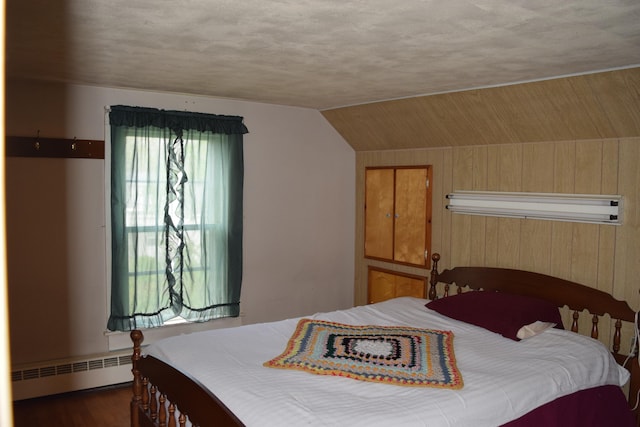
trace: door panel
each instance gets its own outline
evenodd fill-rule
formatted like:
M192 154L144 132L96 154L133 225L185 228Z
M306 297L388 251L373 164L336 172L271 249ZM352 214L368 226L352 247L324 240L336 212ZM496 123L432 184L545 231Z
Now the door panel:
M394 169L368 169L366 172L365 195L365 256L372 257L389 259L393 259L393 224L394 202Z
M425 260L427 213L427 168L417 169L396 169L395 227L394 248L394 259L400 262L412 264L425 265Z

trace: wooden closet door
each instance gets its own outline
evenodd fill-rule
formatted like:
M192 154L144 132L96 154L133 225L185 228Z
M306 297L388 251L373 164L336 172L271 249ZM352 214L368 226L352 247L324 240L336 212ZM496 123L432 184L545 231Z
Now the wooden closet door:
M365 180L365 256L370 257L388 259L393 259L393 248L394 182L394 169L367 169Z
M410 296L420 298L425 298L427 285L426 278L418 276L396 272L370 267L368 273L368 303L375 303L402 296Z
M370 304L379 302L394 298L396 293L395 276L392 274L378 270L370 269L368 279L368 303Z
M395 225L394 248L394 261L417 265L426 265L425 248L427 248L427 226L428 222L427 215L427 187L428 173L427 168L402 168L396 169L395 200Z
M395 288L396 292L395 297L405 296L409 296L419 298L426 298L426 279L422 278L415 278L403 275L396 275Z

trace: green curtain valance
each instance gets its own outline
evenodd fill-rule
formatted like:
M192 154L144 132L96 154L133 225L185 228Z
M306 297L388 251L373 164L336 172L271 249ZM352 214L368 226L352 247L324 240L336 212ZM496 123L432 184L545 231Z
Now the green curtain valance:
M164 110L152 108L124 106L111 106L111 110L109 116L111 126L144 127L151 126L159 128L168 128L175 132L177 135L181 135L183 130L194 130L202 132L208 131L213 133L231 135L235 134L240 135L250 132L243 123L243 117L176 111Z

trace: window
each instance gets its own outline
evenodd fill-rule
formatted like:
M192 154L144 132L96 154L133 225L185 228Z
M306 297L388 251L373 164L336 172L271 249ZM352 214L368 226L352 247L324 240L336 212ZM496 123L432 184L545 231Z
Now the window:
M242 275L242 206L243 162L242 135L247 132L240 117L221 116L117 106L112 108L109 116L111 129L111 312L107 329L123 331L144 327L155 327L179 316L188 321L206 321L214 318L239 316L239 300Z

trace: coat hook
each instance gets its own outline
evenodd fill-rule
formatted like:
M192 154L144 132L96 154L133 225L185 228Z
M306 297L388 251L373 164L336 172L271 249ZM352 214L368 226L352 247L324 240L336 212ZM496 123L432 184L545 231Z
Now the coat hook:
M77 147L76 141L76 137L74 137L74 139L71 145L71 149L75 151Z
M36 140L34 144L34 147L37 152L40 148L40 144L39 139L40 131L38 128L37 133Z

